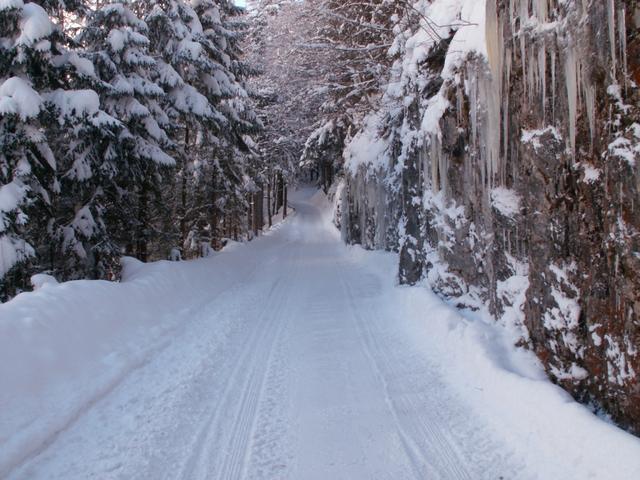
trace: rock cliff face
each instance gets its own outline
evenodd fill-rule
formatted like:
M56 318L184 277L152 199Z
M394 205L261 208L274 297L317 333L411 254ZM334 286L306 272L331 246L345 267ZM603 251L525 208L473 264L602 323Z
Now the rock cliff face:
M417 1L420 18L400 20L393 52L397 57L391 80L379 110L365 119L363 129L346 145L343 182L338 186L339 222L346 241L400 252L399 279L412 285L425 277L433 289L461 305L478 309L486 305L496 320L519 329L523 342L537 353L552 378L580 400L608 413L619 423L640 434L640 108L640 2L633 0L498 0L455 2L461 9L452 13L445 0Z

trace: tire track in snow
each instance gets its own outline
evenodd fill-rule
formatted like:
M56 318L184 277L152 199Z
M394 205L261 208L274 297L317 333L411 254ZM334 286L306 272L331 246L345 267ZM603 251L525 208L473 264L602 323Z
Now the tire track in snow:
M290 349L290 332L291 322L288 321L281 336L277 339L274 349L273 356L266 378L254 432L252 436L251 456L249 460L246 478L266 480L287 478L287 472L293 459L285 443L286 435L290 427L290 420L286 413L292 399L289 381L291 375L290 364L287 358L287 353Z
M218 478L230 480L237 480L243 478L247 467L260 399L264 390L265 378L271 362L274 345L282 330L284 322L277 325L271 325L269 314L280 314L286 301L286 291L281 285L281 278L270 294L270 298L276 297L265 309L265 313L262 320L266 331L259 339L258 350L254 351L252 357L253 363L250 367L252 371L244 386L240 405L236 414L230 448L230 455L226 456ZM274 315L274 320L280 320L279 316ZM279 292L275 296L275 291Z
M371 329L372 319L378 314L372 309L366 309L369 320L365 321L361 312L365 305L356 303L354 292L350 284L342 276L341 281L349 299L350 315L354 318L359 330L363 347L373 369L383 385L386 399L392 413L408 457L411 459L417 478L440 478L444 480L472 480L461 455L456 450L451 439L444 433L446 426L440 423L433 413L427 418L418 419L411 417L411 423L403 422L400 414L404 411L409 412L419 412L424 410L425 405L416 405L414 400L406 396L398 397L391 395L386 373L392 378L403 374L393 366L398 363L391 360L384 349L380 347L377 336Z
M365 278L371 277L379 285L379 278L368 273L366 268L356 266L351 271L354 275L348 277L351 294L357 307L354 311L360 316L360 327L366 333L374 353L380 359L378 364L389 396L395 406L396 416L413 439L413 448L418 448L419 455L430 462L432 455L428 438L440 438L451 447L448 464L460 465L469 477L476 479L528 479L532 476L523 472L525 466L510 448L493 435L491 428L484 420L473 415L473 410L451 391L439 365L428 359L422 345L417 346L411 338L412 333L403 327L398 328L397 322L405 322L406 313L402 308L387 313L381 305L402 305L402 300L396 297L385 299L375 298L376 285L368 285ZM436 473L431 473L427 478L439 478ZM425 311L425 323L429 320ZM448 479L446 475L441 478Z
M266 301L257 317L256 325L249 339L238 356L234 367L228 377L224 391L220 400L196 438L193 452L182 471L181 478L188 480L199 478L210 478L236 480L243 478L248 466L260 402L265 386L268 371L272 361L274 347L285 326L283 311L286 306L288 292L283 281L291 282L292 258L294 250L289 250L288 256L281 263L287 266L286 270L272 285L266 296Z

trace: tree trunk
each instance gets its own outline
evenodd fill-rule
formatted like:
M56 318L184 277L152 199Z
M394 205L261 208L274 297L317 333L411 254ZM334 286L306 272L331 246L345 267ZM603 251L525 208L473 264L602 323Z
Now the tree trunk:
M287 210L288 192L287 185L283 183L283 218L287 218Z
M148 260L147 240L148 218L148 185L147 180L143 181L139 197L138 212L138 222L136 230L136 236L135 240L136 250L136 256L140 261L145 262Z
M276 207L276 211L277 213L282 206L283 206L284 202L284 179L281 173L278 173L277 178L277 186Z
M253 209L252 220L254 237L258 237L260 228L259 226L260 216L259 212L260 208L260 192L254 192L252 195L252 201Z
M211 179L211 203L209 209L210 238L211 247L216 251L220 249L220 240L218 230L219 217L216 205L217 200L216 181L216 173L215 168L212 168Z
M184 248L186 241L188 233L188 225L186 216L187 202L187 183L185 171L186 165L183 164L183 167L180 182L181 182L181 186L180 203L181 201L180 210L180 248Z
M277 215L278 211L277 198L278 200L278 185L277 176L276 174L273 178L273 189L274 189L272 201L272 213L273 215Z
M247 224L248 232L247 230L248 239L251 240L251 235L253 231L253 217L254 205L253 198L254 200L254 195L250 193L249 195L248 193L248 199Z
M182 166L181 180L181 208L180 231L181 238L180 239L180 247L184 250L183 254L186 258L186 252L185 247L188 235L188 220L186 217L188 196L187 173L187 163L188 155L185 155ZM185 144L185 153L188 154L190 137L188 125L185 129L185 134L184 138Z
M257 208L258 218L258 228L261 233L265 225L264 224L264 184L260 184L260 190L258 194L258 204Z
M272 208L271 204L272 188L272 176L269 176L267 182L267 205L268 225L270 229L273 225L272 220Z

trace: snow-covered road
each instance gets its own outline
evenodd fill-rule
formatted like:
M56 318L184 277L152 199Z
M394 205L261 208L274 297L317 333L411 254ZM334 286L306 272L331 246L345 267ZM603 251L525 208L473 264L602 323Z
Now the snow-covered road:
M135 274L115 290L104 284L98 309L104 316L120 302L139 302L125 311L161 311L164 325L152 335L133 331L126 336L144 345L118 351L119 339L112 342L114 352L100 352L99 369L81 370L46 387L25 387L0 399L5 408L0 429L0 476L12 479L297 479L394 479L636 479L640 478L640 441L591 415L545 379L529 353L515 352L497 328L467 320L421 288L394 288L393 255L344 246L313 191L303 190L295 196L296 215L286 223L250 245L235 246L209 260L139 268L138 278L171 276L194 282L183 290L169 284L174 295L152 289L126 297L138 287ZM65 296L64 289L95 288L81 281L73 287L54 286L18 299L0 311L0 322ZM18 398L27 392L47 398Z

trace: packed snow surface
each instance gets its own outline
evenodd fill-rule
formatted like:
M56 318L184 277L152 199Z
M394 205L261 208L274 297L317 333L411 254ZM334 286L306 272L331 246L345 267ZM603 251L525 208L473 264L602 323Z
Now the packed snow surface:
M0 307L0 479L38 479L323 479L636 479L640 478L640 441L594 415L547 380L532 354L514 348L506 330L460 314L422 287L401 288L394 285L395 255L345 246L330 223L331 213L324 197L304 189L294 196L295 216L250 245L234 244L212 258L191 262L143 264L129 259L122 284L83 281L60 284L42 276L33 279L38 288Z

